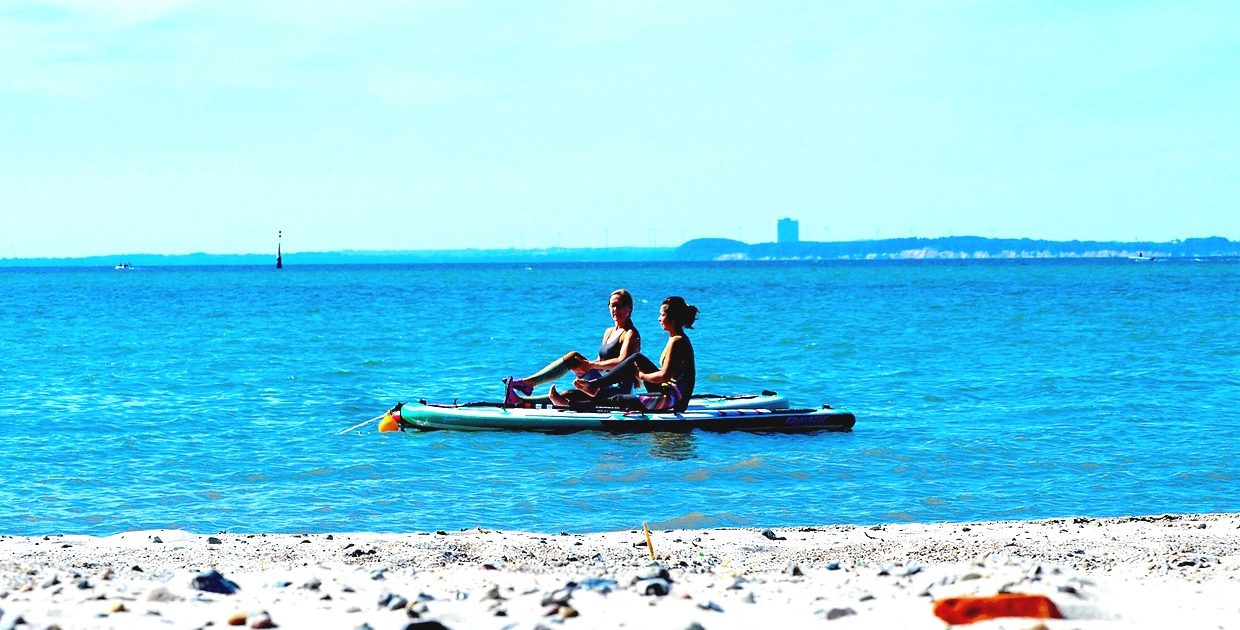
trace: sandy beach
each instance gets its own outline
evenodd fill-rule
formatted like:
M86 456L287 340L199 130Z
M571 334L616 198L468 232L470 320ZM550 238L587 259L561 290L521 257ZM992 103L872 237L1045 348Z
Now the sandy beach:
M1000 617L968 625L974 628L1240 628L1240 514L1210 514L970 523L652 531L649 547L643 529L593 534L508 532L479 529L401 534L201 534L175 530L128 532L110 536L0 537L0 628L198 628L227 626L301 628L636 628L871 627L940 628L949 625L935 614L936 601L1011 593L1044 596L1063 618Z

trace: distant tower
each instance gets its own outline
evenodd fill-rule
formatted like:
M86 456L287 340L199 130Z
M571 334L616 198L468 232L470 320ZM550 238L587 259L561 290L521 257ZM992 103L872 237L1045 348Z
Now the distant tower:
M283 269L281 246L282 235L282 231L278 231L278 239L277 252L276 269Z
M777 224L777 242L782 244L785 243L795 243L799 242L799 226L798 221L790 218L781 218Z

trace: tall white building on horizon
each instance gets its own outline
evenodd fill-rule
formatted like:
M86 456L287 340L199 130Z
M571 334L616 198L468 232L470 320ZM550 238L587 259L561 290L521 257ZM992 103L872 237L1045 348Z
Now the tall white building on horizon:
M777 243L794 243L799 242L799 225L798 221L790 218L783 218L778 220L777 225Z

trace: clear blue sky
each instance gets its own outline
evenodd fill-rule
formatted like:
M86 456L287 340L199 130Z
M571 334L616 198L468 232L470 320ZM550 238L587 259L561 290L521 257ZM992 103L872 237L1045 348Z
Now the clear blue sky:
M959 235L1061 239L1159 240L1216 235L1240 240L1240 3L1191 1L697 2L541 2L166 0L0 0L0 257L75 256L121 253L270 252L281 229L286 251L539 247L673 246L696 236L772 242L778 217L798 218L805 241Z

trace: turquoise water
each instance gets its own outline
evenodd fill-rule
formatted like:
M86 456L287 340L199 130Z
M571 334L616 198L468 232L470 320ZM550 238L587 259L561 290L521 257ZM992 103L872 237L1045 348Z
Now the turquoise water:
M407 531L474 527L581 532L640 526L747 526L992 519L1240 510L1240 307L1240 262L1031 261L300 267L285 268L187 268L0 270L0 534L105 533L161 526L199 531ZM337 434L403 400L494 399L502 394L502 376L528 373L571 348L593 353L608 322L607 296L622 285L638 297L635 319L650 347L662 346L656 307L666 294L681 293L703 310L692 336L698 353L699 391L725 393L776 389L800 405L847 407L859 417L853 433L812 435L692 434L683 435L381 434L368 430Z

